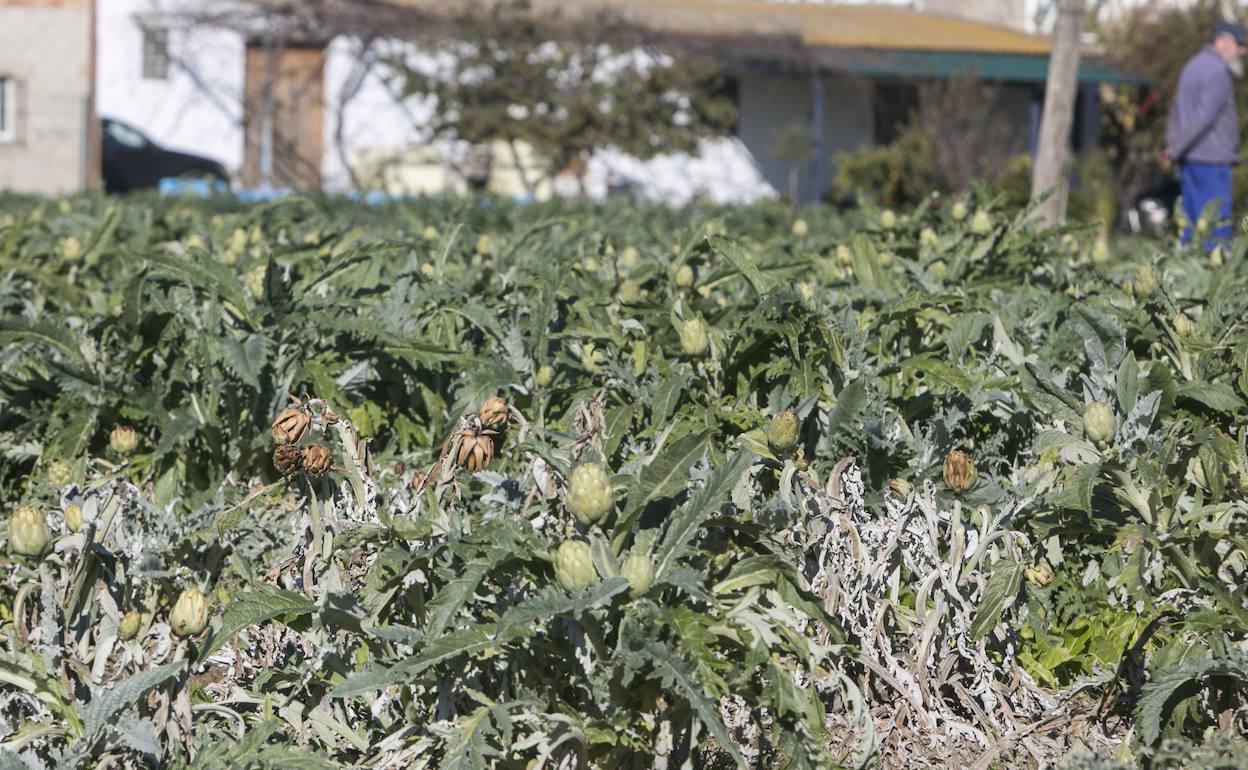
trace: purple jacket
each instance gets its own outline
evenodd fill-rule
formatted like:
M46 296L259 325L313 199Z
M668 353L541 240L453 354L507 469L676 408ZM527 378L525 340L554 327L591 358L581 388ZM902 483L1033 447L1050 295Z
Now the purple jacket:
M1166 136L1166 148L1175 161L1214 164L1238 163L1239 159L1240 139L1232 76L1225 62L1211 47L1206 46L1188 61L1180 75L1176 97L1168 117Z

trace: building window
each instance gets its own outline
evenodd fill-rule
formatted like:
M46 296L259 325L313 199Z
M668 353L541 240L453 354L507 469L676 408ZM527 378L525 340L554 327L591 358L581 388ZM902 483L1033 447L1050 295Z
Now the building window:
M13 78L0 76L0 142L10 142L15 140L17 135L16 125L17 115L17 107L16 82Z
M168 29L144 28L143 33L143 56L142 65L144 78L162 80L167 79L169 62L168 51Z

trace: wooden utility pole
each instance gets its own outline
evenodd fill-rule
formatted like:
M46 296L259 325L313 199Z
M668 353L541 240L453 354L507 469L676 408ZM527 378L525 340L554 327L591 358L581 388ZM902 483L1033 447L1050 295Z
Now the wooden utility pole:
M1036 200L1048 192L1053 192L1038 208L1036 213L1041 222L1053 226L1064 219L1068 180L1066 172L1068 161L1071 131L1076 101L1081 41L1085 11L1085 0L1061 0L1053 37L1053 42L1047 75L1045 99L1040 129L1039 143L1033 172L1032 199Z

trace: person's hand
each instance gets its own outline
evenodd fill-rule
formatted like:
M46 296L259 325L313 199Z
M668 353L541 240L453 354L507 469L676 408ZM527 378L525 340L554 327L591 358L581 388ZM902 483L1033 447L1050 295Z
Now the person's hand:
M1163 171L1169 171L1173 165L1173 158L1168 150L1163 150L1161 154L1161 165Z

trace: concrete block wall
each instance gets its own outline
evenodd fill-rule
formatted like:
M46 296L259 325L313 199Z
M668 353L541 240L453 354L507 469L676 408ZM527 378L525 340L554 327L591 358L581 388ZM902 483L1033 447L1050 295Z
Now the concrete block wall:
M90 56L90 0L0 0L0 76L16 79L16 137L11 141L0 141L0 190L45 194L60 194L82 190L87 183L91 67Z

